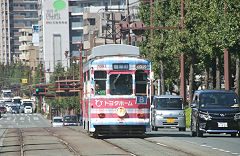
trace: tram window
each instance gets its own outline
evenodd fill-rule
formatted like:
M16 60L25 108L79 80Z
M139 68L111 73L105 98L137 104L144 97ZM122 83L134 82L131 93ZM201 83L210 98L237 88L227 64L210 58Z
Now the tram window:
M136 89L136 95L148 94L147 93L147 74L143 71L136 71L135 75Z
M106 79L107 75L106 71L95 71L94 74L94 78L97 79Z
M106 81L104 80L95 80L95 95L106 95Z
M84 82L86 82L86 71L84 74Z
M90 79L90 71L88 71L87 74L88 77L87 78L88 82Z
M106 95L106 82L107 72L105 71L96 71L94 72L95 86L95 95Z
M110 76L110 94L113 95L132 95L132 75L128 74L113 74L111 75Z

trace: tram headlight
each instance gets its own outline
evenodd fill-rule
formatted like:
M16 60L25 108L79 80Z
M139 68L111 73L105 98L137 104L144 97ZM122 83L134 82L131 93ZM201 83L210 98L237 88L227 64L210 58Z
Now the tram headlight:
M104 113L100 113L98 114L99 118L105 118L105 114Z
M137 114L138 118L144 118L144 114L143 113L139 113Z
M126 113L126 110L122 107L118 107L116 110L117 115L120 117L124 117Z

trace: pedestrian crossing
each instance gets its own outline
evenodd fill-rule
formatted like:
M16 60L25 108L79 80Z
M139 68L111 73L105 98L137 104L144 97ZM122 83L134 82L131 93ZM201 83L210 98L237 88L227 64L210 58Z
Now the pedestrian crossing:
M39 114L26 114L22 113L20 114L15 114L5 113L7 114L2 114L2 117L0 119L0 128L15 128L32 127L38 127L39 125L42 126L44 125L49 126L49 123L45 121L45 119Z

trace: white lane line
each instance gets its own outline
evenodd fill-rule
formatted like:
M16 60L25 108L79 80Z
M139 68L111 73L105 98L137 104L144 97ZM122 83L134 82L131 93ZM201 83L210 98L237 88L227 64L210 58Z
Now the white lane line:
M34 120L39 120L39 118L37 117L33 117Z
M237 155L240 156L239 153L231 153L232 152L230 151L229 151L221 149L214 147L203 144L204 145L200 145L200 146L212 149L212 150L216 150L227 153L230 153L233 155ZM196 144L198 143L187 141L186 142L194 144Z
M160 143L155 143L158 145L162 146L167 147L167 145Z
M212 148L210 149L217 150L223 152L230 153L230 151L226 151L222 149L216 148L211 146L205 145L200 145L203 147ZM238 155L238 153L234 153L234 155ZM232 152L232 154L233 154L233 153Z

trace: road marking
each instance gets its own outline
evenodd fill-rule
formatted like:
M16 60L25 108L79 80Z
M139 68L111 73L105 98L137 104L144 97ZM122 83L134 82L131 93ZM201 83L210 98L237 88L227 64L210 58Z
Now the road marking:
M39 120L39 118L37 117L33 117L34 120Z
M223 152L230 153L230 151L226 151L222 149L217 148L206 145L200 145L203 147L212 148L210 149L217 150ZM231 153L234 155L238 155L238 153Z
M200 145L203 147L213 148L211 147L213 146L204 145Z
M167 145L160 143L155 143L158 145L162 146L167 147Z
M212 150L216 150L227 153L230 153L233 155L237 155L240 156L239 153L231 153L232 152L230 151L225 151L225 150L214 147L203 144L204 145L200 145L200 146L212 149ZM186 141L186 142L197 145L197 143L189 141Z

